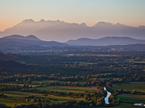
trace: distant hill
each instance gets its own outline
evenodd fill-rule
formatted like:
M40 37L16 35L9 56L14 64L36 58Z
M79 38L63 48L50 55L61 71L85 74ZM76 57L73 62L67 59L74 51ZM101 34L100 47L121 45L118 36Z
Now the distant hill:
M124 37L103 37L105 38L95 39L81 38L80 39L67 41L67 44L77 46L103 46L118 45L124 45L139 44L145 44L145 40L133 39L134 38Z
M35 65L33 64L29 64L28 62L28 64L23 61L19 60L18 59L18 55L6 54L4 54L0 52L0 72L41 72L41 70L45 70L45 73L48 69L49 68L42 66Z
M141 39L145 39L145 26L134 27L121 24L118 23L114 24L106 22L99 22L92 26L89 26L84 23L79 24L77 23L69 23L62 21L57 20L55 21L50 21L52 20L47 21L45 20L35 21L31 19L27 19L23 21L10 28L9 28L4 31L0 33L0 37L1 37L14 34L25 35L34 35L38 36L38 38L45 40L51 40L60 41L64 42L69 40L81 38L100 38L108 36L108 37L111 36L119 37L121 36L125 37L129 37Z
M17 70L18 71L20 71L20 68L24 69L28 67L27 65L26 67L26 65L16 61L15 58L15 56L14 55L4 54L0 52L0 72L9 71L13 72Z
M62 47L68 45L64 43L60 43L55 41L43 41L39 39L35 36L31 35L27 36L15 35L10 35L12 36L8 36L1 38L0 39L0 50L4 50L2 51L9 50L18 50L16 51L21 50L25 50L30 49L28 50L39 49L46 49L50 47L57 47L55 46Z

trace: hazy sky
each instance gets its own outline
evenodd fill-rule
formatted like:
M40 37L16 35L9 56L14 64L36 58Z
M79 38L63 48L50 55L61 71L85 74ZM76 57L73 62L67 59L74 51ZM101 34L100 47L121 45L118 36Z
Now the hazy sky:
M106 21L110 22L117 23L117 22L129 25L137 26L138 25L145 25L145 0L0 0L0 30L4 30L6 28L18 23L23 20L26 19L31 19L38 20L42 19L49 20L57 20L57 19L69 22L78 22L80 23L85 22L89 25L92 25L99 21Z

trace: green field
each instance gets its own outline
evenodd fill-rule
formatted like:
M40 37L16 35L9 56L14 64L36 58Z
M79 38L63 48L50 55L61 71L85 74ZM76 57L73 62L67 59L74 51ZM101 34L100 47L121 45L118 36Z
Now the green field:
M93 87L87 87L69 86L48 86L46 84L42 85L32 86L32 88L22 89L21 90L5 91L0 93L5 95L0 95L0 103L4 104L8 106L14 107L20 105L25 105L36 104L40 102L38 101L26 101L27 97L31 97L33 96L47 102L50 104L60 104L65 102L78 101L86 101L84 95L95 93L101 89L103 88L99 86ZM129 94L122 94L118 96L120 103L119 105L112 107L115 108L133 108L133 104L136 103L145 103L145 95ZM120 89L132 91L133 90L138 91L145 92L145 88L144 83L125 83L121 84L117 84L113 86L114 91L115 90ZM17 86L18 85L16 84L8 84L0 86L1 88ZM20 86L22 86L21 84L17 84ZM99 108L103 108L105 107L101 107Z
M119 89L130 90L134 90L142 92L145 92L145 83L133 82L135 83L130 83L116 84L114 87L114 89Z

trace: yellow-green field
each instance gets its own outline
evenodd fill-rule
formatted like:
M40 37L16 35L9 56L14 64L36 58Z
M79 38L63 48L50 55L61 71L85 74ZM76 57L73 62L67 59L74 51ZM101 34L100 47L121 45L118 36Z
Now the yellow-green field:
M85 99L84 98L72 97L68 95L69 96L64 96L58 95L60 96L50 94L42 93L38 93L26 92L10 91L8 92L3 92L3 94L7 97L0 97L0 103L6 104L7 106L11 106L13 107L17 105L22 105L22 104L26 105L28 104L32 104L32 102L26 102L25 97L31 96L44 97L45 97L52 102L62 102L67 101L76 100L80 101ZM90 88L80 87L41 87L43 88L39 87L36 91L38 90L43 91L43 90L46 91L50 91L62 93L62 92L67 93L75 93L79 94L80 93L84 93L88 91L88 92L91 91L94 91L94 88L93 88L90 90L88 89Z
M63 86L54 86L46 87L48 86L43 86L41 87L34 87L29 90L33 89L36 91L32 92L17 91L13 91L1 92L3 93L5 97L0 97L0 103L6 104L8 106L14 107L18 105L25 105L32 104L36 104L39 102L28 102L26 101L26 97L33 96L40 97L38 98L43 98L47 100L47 102L52 103L62 103L64 102L77 100L78 101L85 101L85 98L78 95L82 94L93 93L97 91L98 89L98 87L75 87L67 86L69 87ZM145 102L145 95L135 95L129 94L131 95L126 94L128 95L120 95L119 97L121 104L117 106L114 106L114 108L133 108L133 103L138 102ZM137 90L140 90L140 88L135 88L143 85L138 85L134 86L133 84L122 84L118 85L115 85L116 89L120 87L121 88L131 89L130 90L134 87L132 86L136 87L133 89ZM130 100L128 104L127 101L129 100ZM73 96L70 94L73 93ZM143 86L141 89L143 90ZM105 107L101 107L99 108L103 108ZM53 93L54 91L54 95ZM130 102L131 100L131 104Z
M145 83L141 83L135 82L137 83L129 83L117 84L113 87L116 89L120 89L129 90L134 90L142 92L145 92Z

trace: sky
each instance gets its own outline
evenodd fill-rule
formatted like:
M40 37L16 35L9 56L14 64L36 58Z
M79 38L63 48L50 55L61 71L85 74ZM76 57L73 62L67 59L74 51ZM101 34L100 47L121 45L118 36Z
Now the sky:
M49 20L60 20L68 22L80 23L84 22L88 24L89 25L93 25L97 22L101 21L105 21L113 23L120 23L128 25L136 26L141 25L145 25L145 0L0 0L0 14L1 12L0 19L0 31L1 31L18 23L25 19L33 19L37 21L42 19Z

